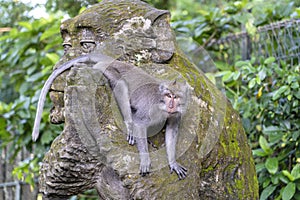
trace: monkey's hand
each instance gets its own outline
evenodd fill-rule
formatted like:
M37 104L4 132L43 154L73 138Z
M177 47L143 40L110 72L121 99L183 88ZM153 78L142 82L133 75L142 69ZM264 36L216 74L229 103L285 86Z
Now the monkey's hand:
M173 163L169 165L170 167L170 173L173 173L175 171L178 176L179 180L184 179L186 177L187 173L187 169L184 167L180 165L176 162Z
M147 175L148 173L149 175L151 163L149 155L149 153L144 153L140 155L140 174L143 176Z
M135 143L135 139L136 139L134 135L133 134L133 122L125 122L127 130L127 140L130 145L134 145Z

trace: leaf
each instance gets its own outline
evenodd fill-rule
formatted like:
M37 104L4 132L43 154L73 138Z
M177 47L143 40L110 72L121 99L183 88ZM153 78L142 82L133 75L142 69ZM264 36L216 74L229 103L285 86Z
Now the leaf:
M48 144L54 139L54 137L51 133L50 131L46 131L42 134L41 141L41 142L43 145Z
M274 186L270 185L262 191L260 198L260 200L266 200L275 190L277 186Z
M230 71L225 71L221 73L223 74L222 81L225 82L230 81L234 73Z
M267 58L264 62L264 64L267 64L265 65L272 63L276 61L275 57L271 57Z
M286 184L288 184L290 181L285 175L284 176L282 172L282 176L279 177L280 181Z
M263 150L261 149L254 149L256 150L252 150L252 154L255 156L264 157L269 155Z
M259 76L256 76L256 82L259 86L261 84L261 80Z
M34 82L38 80L44 76L41 72L38 72L32 75L28 78L27 79L26 81L29 82Z
M259 80L264 80L266 76L266 70L264 67L260 72L259 70L258 77L261 79Z
M295 178L294 178L290 172L286 170L282 170L282 172L290 181L294 181Z
M50 37L56 34L59 34L59 28L60 27L55 26L51 27L51 28L47 30L41 35L40 40L41 41Z
M46 57L49 58L49 61L50 59L53 64L54 64L58 62L59 58L59 56L55 53L48 53L47 52Z
M280 98L281 94L285 92L289 87L290 86L283 85L285 86L281 86L278 90L276 90L273 94L272 100L278 100L276 99Z
M300 135L300 130L296 131L294 131L292 135L292 139L296 141L296 139L297 141Z
M249 61L238 61L235 63L235 67L239 68L246 65L246 66L249 65Z
M294 96L298 99L300 99L300 89L299 91L294 93Z
M296 190L296 186L295 183L291 182L284 188L282 195L282 200L288 200L292 199L292 198L294 195Z
M0 118L0 141L3 140L4 140L10 137L10 133L6 130L7 123L5 119L1 117Z
M176 28L176 31L180 33L190 33L190 29L186 27L179 27L181 28Z
M259 99L262 95L263 86L262 88L261 86L256 96L257 99Z
M275 174L277 172L278 168L278 159L276 158L268 158L266 161L265 166L270 174Z
M241 72L239 71L237 71L233 73L233 80L236 80L234 81L238 80L241 74Z
M265 127L264 125L263 129L263 133L268 135L269 134L276 132L280 132L285 130L284 129L278 126L269 126Z
M248 86L250 89L254 87L256 83L256 78L253 78L249 81Z
M291 88L294 89L298 89L299 87L299 83L298 82L294 82L291 84Z
M293 168L291 172L291 174L294 178L295 180L300 178L300 164L296 164Z
M21 21L23 22L18 22L18 25L23 27L27 29L28 30L32 30L32 24L31 23L26 21Z
M255 165L256 172L258 173L264 169L265 169L265 167L264 163L259 163Z
M273 151L270 147L266 139L262 136L259 137L259 142L260 146L263 150L265 152L269 155L270 155L274 152Z

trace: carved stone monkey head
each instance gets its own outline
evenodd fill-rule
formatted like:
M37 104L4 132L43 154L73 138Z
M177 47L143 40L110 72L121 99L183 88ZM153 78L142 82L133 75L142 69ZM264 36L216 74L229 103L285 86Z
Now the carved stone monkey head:
M175 48L174 42L175 38L170 27L169 21L170 15L169 11L155 9L149 5L139 0L103 0L102 2L87 9L79 15L71 19L64 21L61 26L61 33L63 40L63 44L65 51L65 56L72 58L94 51L99 51L120 60L133 63L149 62L162 63L166 62L171 59Z

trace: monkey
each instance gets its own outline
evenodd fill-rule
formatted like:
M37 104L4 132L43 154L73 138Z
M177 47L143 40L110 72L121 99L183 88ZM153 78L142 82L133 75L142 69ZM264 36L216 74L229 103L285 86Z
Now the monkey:
M75 65L81 63L94 63L93 68L101 71L106 79L107 79L123 118L127 131L127 140L130 145L134 145L136 143L140 158L140 174L144 176L150 173L150 169L151 163L148 148L147 138L150 136L159 132L166 126L165 136L166 150L169 165L171 173L175 171L178 176L179 180L184 179L187 175L187 169L176 162L176 147L178 134L180 123L186 107L186 98L188 90L186 84L175 81L166 81L158 79L148 74L141 69L133 65L115 60L109 57L93 53L91 53L76 58L67 62L60 67L53 71L42 89L38 104L36 117L32 137L35 142L38 138L40 121L45 98L51 84L58 75Z

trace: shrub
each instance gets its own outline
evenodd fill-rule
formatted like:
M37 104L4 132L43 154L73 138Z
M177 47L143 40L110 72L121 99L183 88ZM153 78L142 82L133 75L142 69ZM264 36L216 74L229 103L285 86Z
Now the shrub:
M300 70L300 65L292 66L283 62L277 63L273 57L261 61L262 64L254 64L250 61L238 61L233 68L228 67L215 75L222 78L222 82L226 90L226 94L232 103L235 109L239 111L253 151L260 188L260 199L279 199L288 200L293 198L300 199L300 153L299 149L300 133L299 102L300 98L300 78L299 74Z
M44 154L57 134L57 130L61 128L56 126L51 126L47 119L49 114L46 108L43 114L43 120L41 124L41 140L33 146L31 136L33 122L36 110L36 106L40 91L43 85L45 78L48 77L54 64L58 61L62 53L61 40L59 30L61 16L53 16L48 19L42 19L18 22L18 25L9 32L0 36L0 44L1 60L0 67L2 71L0 73L0 134L0 153L6 148L5 159L13 161L25 148L34 154L24 154L25 158L18 166L14 168L13 173L20 179L34 185L34 177L38 174L39 164Z

